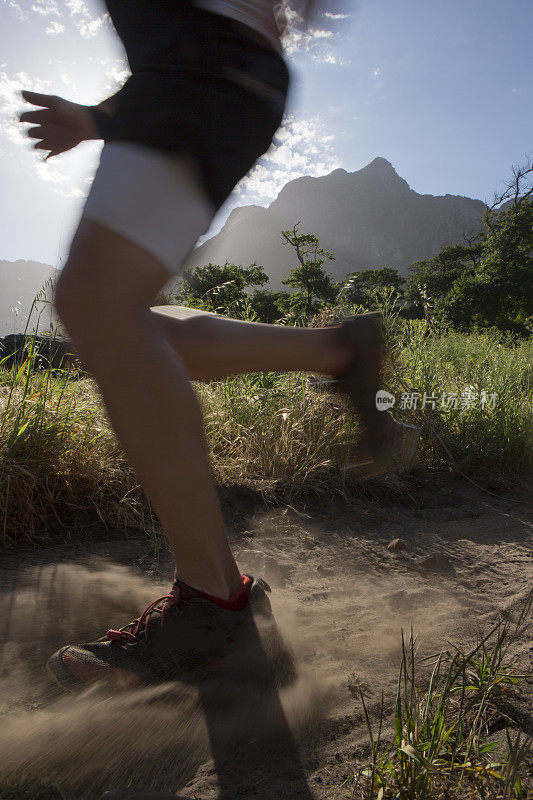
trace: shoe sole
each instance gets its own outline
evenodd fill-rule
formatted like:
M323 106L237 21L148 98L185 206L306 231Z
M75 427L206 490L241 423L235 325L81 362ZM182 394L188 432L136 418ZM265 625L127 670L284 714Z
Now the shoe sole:
M148 685L149 681L144 681L132 671L129 675L125 670L110 669L108 675L99 674L83 679L75 676L65 664L62 657L64 652L69 649L69 645L61 648L51 656L46 665L48 674L60 688L69 693L75 693L95 684L107 685L115 689L130 689Z
M94 678L82 679L74 675L64 662L63 655L70 645L62 647L50 657L46 665L48 675L61 689L69 693L75 693L96 683L106 685L116 690L132 689L169 682L175 682L187 684L218 678L249 682L256 682L260 685L273 686L278 689L285 688L296 681L297 673L293 656L284 641L273 617L265 623L261 624L264 640L265 649L263 658L263 646L257 652L256 665L247 664L243 673L242 650L230 648L229 651L215 658L209 663L205 663L186 672L166 679L153 677L142 679L135 673L131 672L131 679L125 670L110 670L108 675L95 675ZM247 647L244 639L241 644ZM256 649L252 644L252 651Z
M64 665L62 658L62 654L68 648L65 646L52 655L47 662L46 667L49 676L60 688L67 692L72 693L84 687L84 684L77 680Z

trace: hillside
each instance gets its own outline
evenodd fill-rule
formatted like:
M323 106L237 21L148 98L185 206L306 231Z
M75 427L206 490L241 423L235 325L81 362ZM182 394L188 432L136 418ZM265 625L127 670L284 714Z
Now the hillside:
M443 245L464 242L464 237L479 231L485 206L482 201L460 196L447 195L443 196L421 195L414 191L385 158L377 158L361 170L351 173L339 168L328 175L316 178L303 177L287 183L269 207L245 206L234 210L219 233L196 249L189 260L188 267L228 261L246 266L254 261L264 266L274 288L278 287L281 280L295 264L292 250L281 244L280 231L300 221L302 230L312 232L318 236L323 247L332 251L337 258L327 266L338 281L353 270L391 265L404 274L412 261L433 256Z
M13 262L0 259L0 285L2 289L0 296L0 337L13 333L22 333L25 328L33 301L46 282L56 274L55 267L34 261L18 260ZM28 330L34 329L38 321L38 312L42 311L39 323L39 329L47 329L50 324L50 307L40 302L32 313ZM46 294L50 297L50 287Z

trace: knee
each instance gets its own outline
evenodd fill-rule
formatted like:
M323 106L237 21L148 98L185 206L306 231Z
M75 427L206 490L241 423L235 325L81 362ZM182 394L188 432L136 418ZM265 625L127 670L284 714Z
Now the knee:
M54 304L59 317L71 337L81 345L84 339L89 341L96 336L113 335L117 326L125 324L125 320L129 319L127 299L119 297L113 286L107 286L105 281L100 280L91 272L90 265L70 258L57 280L54 293Z
M162 333L176 351L180 352L182 349L188 352L192 348L200 341L204 341L215 338L216 334L213 323L212 317L205 315L194 316L190 318L182 319L169 316L156 310L152 309L153 317Z

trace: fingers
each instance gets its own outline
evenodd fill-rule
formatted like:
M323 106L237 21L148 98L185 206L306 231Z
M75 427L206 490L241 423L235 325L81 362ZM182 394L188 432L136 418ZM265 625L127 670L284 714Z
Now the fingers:
M44 140L36 143L33 147L34 150L39 151L49 151L43 160L47 161L51 157L61 154L65 150L58 148L54 148Z
M25 112L19 115L19 122L26 122L35 123L40 125L46 122L50 116L49 110L40 110L36 111Z
M43 139L45 134L43 127L39 126L40 127L33 127L26 130L26 135L31 138L36 139Z
M55 107L59 98L55 96L30 91L26 90L21 91L22 98L31 104L44 107L51 108Z

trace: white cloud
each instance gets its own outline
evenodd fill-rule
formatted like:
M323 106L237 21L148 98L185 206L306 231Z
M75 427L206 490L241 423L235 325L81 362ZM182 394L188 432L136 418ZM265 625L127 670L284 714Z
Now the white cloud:
M306 119L296 119L291 115L286 119L277 133L272 146L251 171L235 188L234 193L247 201L263 203L273 201L286 182L306 175L314 177L328 173L341 165L336 155L332 144L334 137L326 132L325 124L317 117Z
M111 94L116 91L119 86L122 86L131 73L130 72L124 59L122 58L114 58L112 59L107 59L104 63L106 77L106 81L104 87L104 92Z
M31 7L32 12L34 12L44 16L48 16L53 15L53 16L62 17L63 15L59 7L57 0L35 0Z
M22 111L32 109L30 105L26 104L20 94L21 89L27 88L38 92L51 93L50 83L35 79L23 72L10 75L5 72L0 72L0 137L16 146L11 149L10 157L15 158L23 170L29 170L40 180L51 184L54 192L69 198L79 199L85 196L86 192L82 191L74 182L70 160L44 160L46 154L42 151L33 149L33 140L29 139L26 133L28 125L19 123L18 117Z
M284 49L287 55L293 55L297 52L302 51L309 51L318 46L326 40L330 39L334 36L333 32L323 29L312 28L308 30L299 30L295 28L289 28L282 38Z
M351 59L346 59L336 55L331 52L326 52L328 53L319 54L312 56L313 60L318 64L326 64L341 66L346 66L351 64Z
M282 42L285 53L289 56L304 52L316 65L333 65L344 66L350 64L351 60L339 56L332 48L333 41L339 33L324 27L310 25L306 27L301 16L294 11L288 11L288 25L282 36ZM343 19L351 15L335 15L331 11L321 15L329 20Z
M85 0L63 0L75 26L83 38L91 38L97 35L108 19L108 14L105 13L99 16L94 16L89 9Z
M47 182L58 183L66 180L66 176L58 169L52 166L49 161L44 161L44 156L39 156L39 160L35 165L35 170L37 174L43 181Z
M351 18L351 14L339 13L335 13L326 11L324 14L324 18L325 17L332 20L343 20Z
M27 20L30 14L35 14L45 17L55 17L56 19L50 23L46 30L48 36L63 33L66 27L63 22L57 21L70 18L74 26L83 38L91 38L97 35L109 18L109 14L94 15L90 10L85 0L33 0L29 10L18 0L3 0L4 4L13 10L20 20Z
M46 35L57 35L63 33L66 29L65 24L61 23L56 20L52 20L49 24L45 31Z
M86 0L65 0L65 5L69 8L71 15L81 15L90 16L90 13L85 1Z
M61 168L61 161L54 164L50 161L45 161L41 156L35 164L35 171L37 175L43 182L54 184L53 189L54 192L68 198L80 199L86 196L84 192L78 187L72 185L70 171L63 172Z
M60 76L63 84L73 89L75 93L79 95L79 88L77 82L69 75L64 73Z

